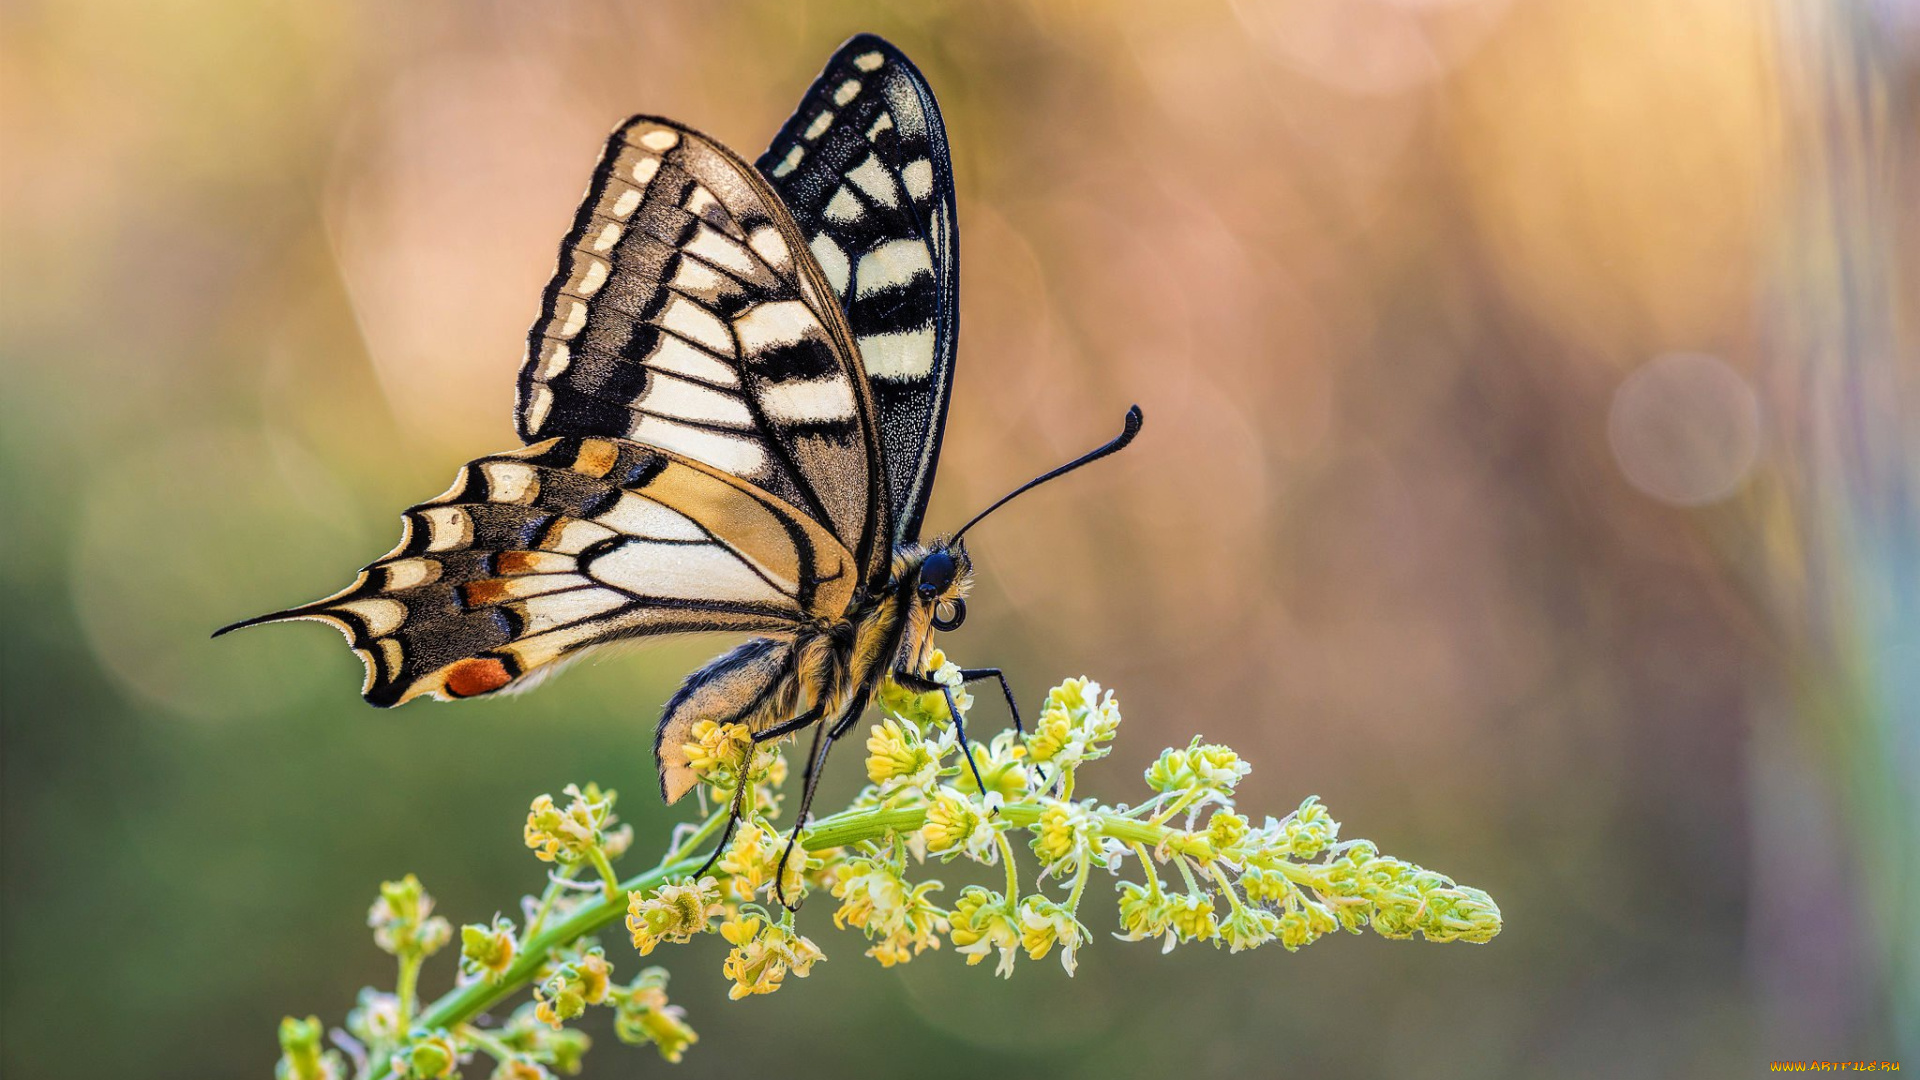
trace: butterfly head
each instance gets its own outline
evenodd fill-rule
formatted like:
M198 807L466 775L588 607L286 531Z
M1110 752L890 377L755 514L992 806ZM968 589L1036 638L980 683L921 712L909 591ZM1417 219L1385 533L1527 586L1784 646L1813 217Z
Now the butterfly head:
M932 608L931 622L935 628L942 631L956 630L963 623L966 613L964 597L971 585L971 564L964 547L936 541L919 565L913 587L916 600Z
M931 621L934 628L943 631L956 630L964 620L966 612L964 596L971 586L972 565L962 539L967 530L1022 493L1124 448L1137 435L1142 423L1142 414L1137 404L1128 411L1121 434L1104 445L1020 486L971 519L950 537L934 541L912 572L912 587L916 601L932 609ZM899 579L905 584L906 574Z

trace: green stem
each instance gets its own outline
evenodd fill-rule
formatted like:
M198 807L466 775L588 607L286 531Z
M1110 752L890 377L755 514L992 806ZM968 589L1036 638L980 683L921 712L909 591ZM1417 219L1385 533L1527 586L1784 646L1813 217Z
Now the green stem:
M1227 897L1232 911L1238 913L1244 909L1237 893L1233 888L1230 881L1218 865L1209 865L1207 869L1218 885L1219 891Z
M459 1030L461 1036L475 1045L502 1064L509 1062L518 1056L512 1049L491 1034L475 1027L462 1024Z
M400 1018L400 1030L404 1032L410 1028L414 1009L418 975L424 958L419 952L409 951L399 957L399 962L396 993Z
M564 882L572 879L565 872L556 877L550 877L548 884L542 895L541 903L529 924L524 936L529 939L538 933L547 918L558 895L565 887Z
M1201 891L1192 871L1188 861L1184 856L1175 856L1174 860L1179 871L1186 884L1189 894L1197 894Z
M588 857L604 882L606 897L625 897L620 888L620 880L613 868L604 850L597 844L588 849Z
M1135 854L1145 872L1150 890L1150 896L1157 901L1162 895L1162 886L1151 856L1145 845L1138 841L1131 841L1128 845Z
M1178 796L1166 810L1152 818L1150 823L1155 826L1162 826L1192 803L1198 797L1198 793L1191 791L1187 791Z
M1083 857L1080 861L1066 905L1070 914L1077 916L1077 909L1090 871L1091 859Z
M1010 904L1018 902L1019 892L1017 866L1014 853L1004 831L995 833L996 838L1006 869L1006 899Z

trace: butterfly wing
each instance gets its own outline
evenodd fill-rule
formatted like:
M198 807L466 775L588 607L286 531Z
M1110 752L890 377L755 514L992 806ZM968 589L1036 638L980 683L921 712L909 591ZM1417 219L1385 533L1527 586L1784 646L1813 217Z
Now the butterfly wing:
M858 565L842 543L807 514L719 469L682 455L621 439L560 438L468 463L446 494L406 510L403 541L333 597L226 628L290 619L317 619L339 628L368 669L362 695L372 704L391 707L424 693L443 699L472 697L527 685L558 662L606 641L668 632L726 630L788 635L805 621L843 616L858 582Z
M845 311L871 385L896 543L916 540L933 481L954 367L958 325L958 240L952 170L942 119L924 75L897 49L877 36L862 34L839 49L757 164L783 198Z
M518 428L525 441L562 436L618 437L671 451L741 479L812 517L855 554L868 579L885 574L891 551L888 503L875 488L881 457L867 380L859 369L843 313L797 226L760 173L714 141L671 121L643 116L627 121L611 137L562 248L559 269L546 291L519 381Z

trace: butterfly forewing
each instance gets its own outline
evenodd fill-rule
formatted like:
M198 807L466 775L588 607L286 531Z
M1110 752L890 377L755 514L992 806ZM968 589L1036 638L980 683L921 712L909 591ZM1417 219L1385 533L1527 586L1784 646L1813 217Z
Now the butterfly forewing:
M658 118L637 117L614 132L562 249L559 268L544 297L520 379L518 427L527 441L564 435L618 437L673 451L746 481L813 517L859 557L868 574L881 572L888 555L887 504L872 488L880 456L866 381L858 369L842 312L798 229L764 180L739 158L697 132Z
M854 557L825 528L784 502L709 465L619 438L560 438L471 462L444 495L406 510L403 541L334 597L251 622L314 617L339 627L368 669L363 695L375 705L392 706L424 693L443 698L471 697L516 686L587 647L621 638L680 631L737 630L784 634L809 621L843 617L859 577Z
M916 539L932 483L952 376L957 337L958 245L952 172L943 122L925 78L896 48L873 35L860 35L841 47L757 164L785 201L845 311L872 388L896 543Z

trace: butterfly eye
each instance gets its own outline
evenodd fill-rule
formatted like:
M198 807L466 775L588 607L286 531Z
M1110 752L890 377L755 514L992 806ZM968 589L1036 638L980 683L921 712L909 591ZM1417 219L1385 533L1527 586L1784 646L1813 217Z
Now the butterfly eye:
M966 607L963 600L956 598L945 602L936 607L932 620L934 627L942 632L949 632L958 629L964 621L966 614Z
M952 554L944 550L937 550L928 555L920 567L918 590L922 597L931 598L945 592L951 585L957 572L956 562Z

